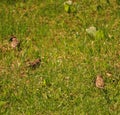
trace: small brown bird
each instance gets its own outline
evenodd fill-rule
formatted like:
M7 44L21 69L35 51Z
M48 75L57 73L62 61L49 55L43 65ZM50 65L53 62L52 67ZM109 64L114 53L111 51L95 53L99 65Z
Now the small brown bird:
M96 79L96 83L95 81L96 87L100 88L104 88L104 81L101 75L98 75Z
M39 66L41 61L41 59L37 58L39 59L34 60L33 62L29 62L29 67L35 68Z
M10 40L12 49L13 48L14 48L18 47L19 49L20 43L16 37L11 37Z

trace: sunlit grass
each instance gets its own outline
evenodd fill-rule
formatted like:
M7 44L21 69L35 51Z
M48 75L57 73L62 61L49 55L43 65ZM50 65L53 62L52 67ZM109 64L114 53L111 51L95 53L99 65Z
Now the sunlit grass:
M0 114L26 114L41 114L45 115L49 114L54 115L80 115L88 114L92 115L96 114L101 115L113 114L118 115L120 112L120 103L119 99L120 81L120 37L119 33L120 25L119 5L113 0L108 3L104 0L99 1L85 0L77 1L78 9L76 13L67 13L64 9L63 0L59 1L51 0L35 0L37 1L30 0L21 2L19 1L13 2L9 2L5 1L0 3ZM10 45L10 38L13 34L21 42L20 46L21 50L13 49ZM97 75L102 74L105 84L104 89L100 89L95 86L95 80ZM27 63L38 58L42 59L40 66L36 68L30 68ZM89 35L86 31L89 27L95 27L101 33L96 36Z

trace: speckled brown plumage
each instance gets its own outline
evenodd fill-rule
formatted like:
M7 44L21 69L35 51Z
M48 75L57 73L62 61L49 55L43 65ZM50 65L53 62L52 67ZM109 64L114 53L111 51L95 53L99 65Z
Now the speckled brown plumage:
M12 49L13 48L15 48L20 46L20 43L16 37L11 37L10 40Z
M39 59L34 60L33 62L29 62L29 66L33 68L35 68L40 65L41 59L37 58Z

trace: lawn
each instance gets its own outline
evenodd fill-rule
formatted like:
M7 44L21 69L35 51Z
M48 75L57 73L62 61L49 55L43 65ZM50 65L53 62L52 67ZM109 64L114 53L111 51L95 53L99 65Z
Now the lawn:
M75 10L68 12L65 8L64 0L5 0L0 3L0 114L3 115L119 115L120 113L120 0L77 0L72 5ZM104 88L96 87L95 82L98 75L102 75L105 84ZM12 49L10 40L11 36L15 36L20 42L20 46ZM91 34L86 31L90 29L90 27L96 28L96 33ZM34 63L36 59L40 59L40 64Z

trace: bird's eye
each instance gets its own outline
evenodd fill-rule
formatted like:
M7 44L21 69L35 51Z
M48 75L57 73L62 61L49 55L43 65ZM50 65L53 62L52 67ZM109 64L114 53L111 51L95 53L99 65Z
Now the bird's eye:
M12 41L13 39L14 38L10 38L9 41Z

